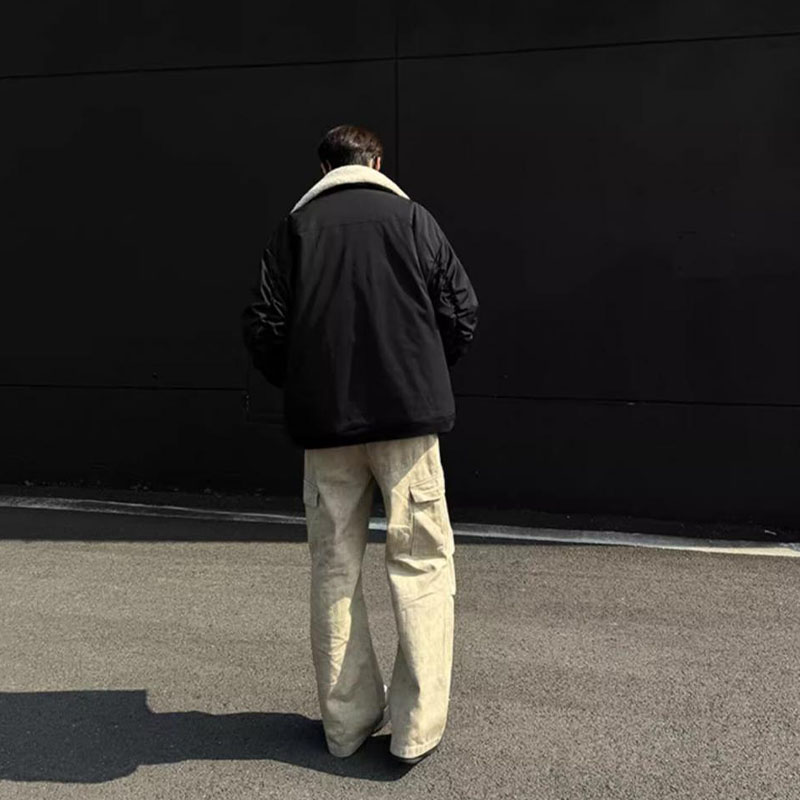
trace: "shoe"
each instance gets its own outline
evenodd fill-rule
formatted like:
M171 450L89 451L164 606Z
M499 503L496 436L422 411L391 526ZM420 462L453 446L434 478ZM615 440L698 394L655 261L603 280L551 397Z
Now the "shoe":
M395 759L406 765L415 765L430 755L439 748L439 744L438 743L422 754L412 757L404 757L392 754Z

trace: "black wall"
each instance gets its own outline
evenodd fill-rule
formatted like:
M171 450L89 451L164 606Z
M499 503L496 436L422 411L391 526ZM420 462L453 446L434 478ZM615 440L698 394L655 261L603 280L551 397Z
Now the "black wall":
M386 144L385 171L438 217L470 273L482 306L474 350L452 372L459 416L455 431L441 438L451 502L684 518L800 523L796 464L800 450L800 244L800 5L789 1L701 0L462 3L455 0L351 3L345 16L331 3L82 2L49 0L0 10L0 175L2 183L0 390L0 482L60 481L298 492L303 458L281 427L281 395L248 370L238 320L256 274L260 250L276 221L320 175L313 151L323 131L346 120L376 128Z

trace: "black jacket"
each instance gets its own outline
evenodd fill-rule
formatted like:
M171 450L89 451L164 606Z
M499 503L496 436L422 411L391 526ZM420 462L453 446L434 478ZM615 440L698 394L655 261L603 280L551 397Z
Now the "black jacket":
M273 386L284 388L284 416L290 439L303 448L321 448L451 431L455 423L455 407L449 371L471 345L477 328L478 301L467 274L437 222L425 208L407 198L393 182L371 168L351 165L330 171L277 226L263 254L253 303L242 312L243 339L256 367Z

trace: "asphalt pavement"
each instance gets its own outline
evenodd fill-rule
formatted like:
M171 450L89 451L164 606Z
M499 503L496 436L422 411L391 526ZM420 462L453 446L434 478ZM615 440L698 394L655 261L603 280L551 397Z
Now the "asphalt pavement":
M456 648L449 725L439 752L412 769L391 761L386 729L348 760L334 759L325 748L317 709L308 633L308 554L305 542L279 529L257 541L240 527L265 523L127 516L18 508L0 509L0 800L63 798L169 799L239 798L533 798L540 800L584 798L794 800L800 795L800 563L797 558L580 544L461 542L457 545ZM396 641L379 540L368 545L364 580L376 648L387 678Z

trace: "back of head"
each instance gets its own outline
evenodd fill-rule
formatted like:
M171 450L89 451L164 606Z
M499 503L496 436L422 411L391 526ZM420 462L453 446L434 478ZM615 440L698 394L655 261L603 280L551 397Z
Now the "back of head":
M359 164L369 166L372 161L382 156L383 146L378 136L373 132L363 127L347 124L336 127L328 131L319 143L317 150L320 162L328 164L331 169L350 164Z

